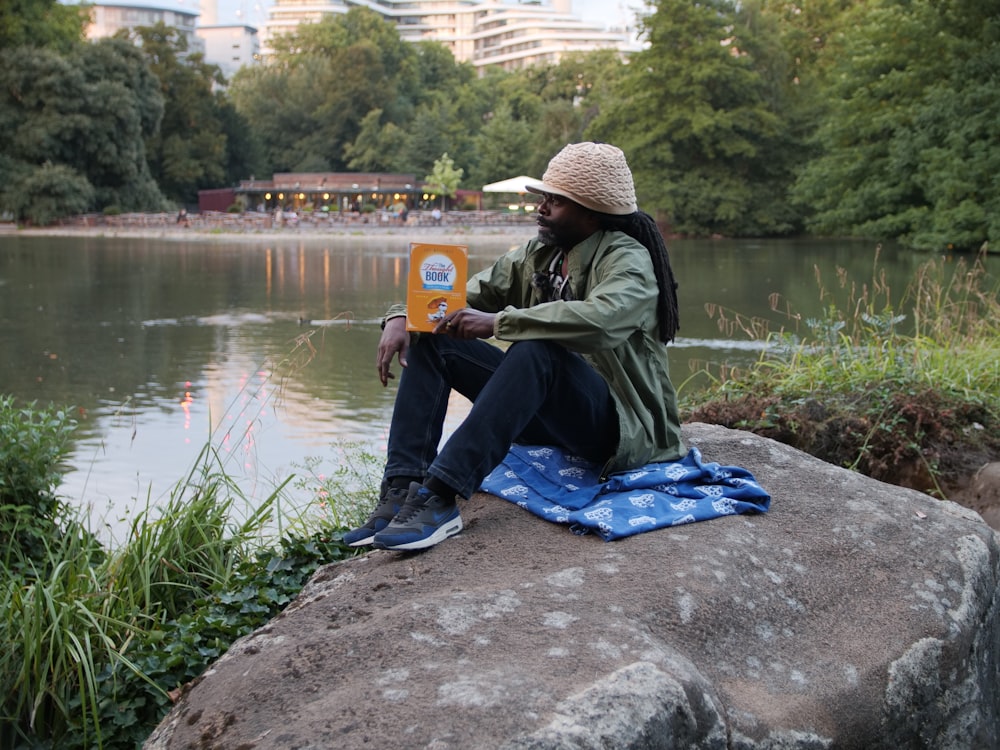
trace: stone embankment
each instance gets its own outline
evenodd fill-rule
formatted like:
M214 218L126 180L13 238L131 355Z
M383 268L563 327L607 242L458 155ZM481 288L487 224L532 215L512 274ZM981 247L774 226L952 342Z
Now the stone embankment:
M314 233L387 229L425 229L475 227L521 227L530 230L534 223L535 215L483 210L479 211L452 211L442 213L440 219L435 219L429 211L411 211L405 222L387 213L371 213L367 214L313 212L282 215L279 222L272 213L253 212L239 213L208 212L194 213L179 218L176 213L130 213L117 215L87 214L63 220L57 226L64 229L96 229L136 231L160 231L170 229L189 229L194 231L267 232L277 231Z

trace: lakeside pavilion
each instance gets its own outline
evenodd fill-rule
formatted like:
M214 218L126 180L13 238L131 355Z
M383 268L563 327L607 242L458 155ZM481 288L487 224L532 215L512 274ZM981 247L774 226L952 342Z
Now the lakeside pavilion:
M248 210L271 211L279 207L283 209L338 212L361 211L366 205L377 210L391 207L402 202L410 209L431 209L440 197L437 193L428 189L425 182L417 180L413 174L382 173L346 173L320 172L316 173L277 173L269 180L242 180L237 188L217 191L201 191L200 204L204 205L204 198L217 198L222 200L212 200L213 205L203 207L212 210L226 210L233 202L242 201ZM221 194L217 196L208 196L204 194Z

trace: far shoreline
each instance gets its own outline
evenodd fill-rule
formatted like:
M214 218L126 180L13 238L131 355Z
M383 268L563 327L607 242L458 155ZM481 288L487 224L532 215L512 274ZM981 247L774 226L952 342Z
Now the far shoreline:
M537 226L532 215L514 216L490 212L449 212L441 223L434 224L414 216L407 224L387 224L354 217L329 221L306 217L294 226L274 227L270 215L246 214L190 214L186 225L178 222L172 214L130 214L106 217L93 215L77 217L49 226L25 227L10 223L0 223L0 237L74 237L156 239L177 241L194 240L201 242L272 242L292 239L326 241L345 239L355 242L367 239L401 238L427 242L460 242L462 238L491 236L530 239L537 234Z
M530 239L538 232L533 224L503 226L472 225L448 227L390 227L319 229L274 229L255 231L183 228L152 228L72 227L38 227L7 230L0 229L0 237L46 237L115 238L156 239L177 241L194 240L201 242L268 242L294 240L310 241L347 240L354 242L367 239L378 240L395 237L426 242L450 242L472 237L506 237Z

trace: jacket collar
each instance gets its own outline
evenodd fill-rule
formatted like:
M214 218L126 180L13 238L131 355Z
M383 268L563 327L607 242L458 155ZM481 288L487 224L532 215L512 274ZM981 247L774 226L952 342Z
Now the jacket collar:
M575 246L568 252L568 274L571 281L577 281L581 279L583 269L589 269L598 250L601 246L607 234L607 231L600 230L591 235L586 239Z

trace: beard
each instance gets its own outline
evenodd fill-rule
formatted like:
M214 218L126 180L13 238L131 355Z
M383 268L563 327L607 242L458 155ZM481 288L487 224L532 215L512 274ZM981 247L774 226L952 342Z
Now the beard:
M537 222L539 227L537 235L539 240L545 244L559 247L565 250L569 249L574 245L564 227L557 222L551 222L540 219Z

